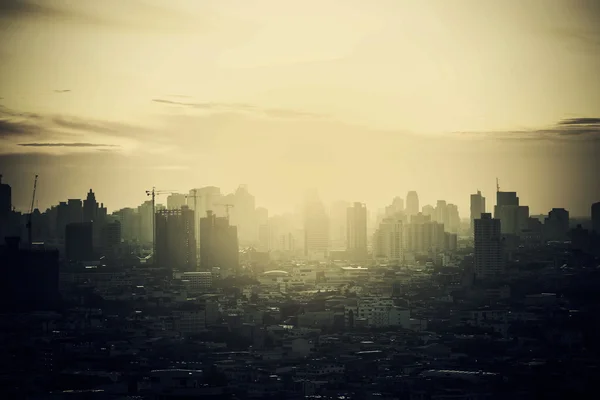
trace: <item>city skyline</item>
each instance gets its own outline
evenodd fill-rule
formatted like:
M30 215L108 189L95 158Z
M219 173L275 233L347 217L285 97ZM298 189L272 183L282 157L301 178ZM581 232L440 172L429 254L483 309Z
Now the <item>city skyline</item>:
M417 190L422 206L443 199L458 205L462 216L468 214L468 195L478 189L488 197L495 191L495 177L499 177L503 190L517 191L535 213L562 206L575 215L588 215L589 205L600 198L594 171L600 170L600 83L595 72L600 69L597 1L480 2L476 1L381 2L310 1L286 6L272 0L257 1L251 6L225 1L174 1L80 2L73 4L26 0L0 3L0 171L13 187L16 206L26 208L30 190L28 180L40 173L39 203L42 208L93 187L112 208L138 204L150 187L179 190L212 184L231 191L244 181L265 207L277 213L287 210L307 187L317 187L326 202L342 199L365 202L373 208L408 190ZM394 184L379 182L392 173Z

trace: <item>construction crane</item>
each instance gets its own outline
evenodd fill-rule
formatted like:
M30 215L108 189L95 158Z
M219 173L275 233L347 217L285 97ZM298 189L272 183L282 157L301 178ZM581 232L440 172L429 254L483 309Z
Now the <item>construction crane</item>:
M230 208L232 208L235 206L232 204L214 204L217 205L225 207L226 211L226 215L228 220L229 220L230 214Z
M33 189L32 199L28 217L27 225L28 243L28 247L31 247L33 242L32 237L32 217L34 209L35 200L37 184L38 176L39 175L35 175Z
M156 251L156 235L155 218L156 220L155 211L155 202L156 196L166 194L171 194L175 191L167 190L157 190L153 186L151 190L146 190L146 195L151 196L152 208L152 230L153 236L152 243L153 258L155 257Z
M500 192L500 187L498 178L496 178L496 182L497 192Z

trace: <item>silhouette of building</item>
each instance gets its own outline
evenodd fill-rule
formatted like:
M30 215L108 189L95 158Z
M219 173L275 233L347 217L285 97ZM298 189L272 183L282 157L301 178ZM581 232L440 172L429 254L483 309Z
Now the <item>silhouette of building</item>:
M216 267L220 268L222 278L238 274L239 264L239 248L237 234L237 227L230 225L227 217L218 217L210 210L206 212L206 217L200 219L200 234L201 238L200 243L200 265L205 270L210 270Z
M322 203L316 195L310 197L306 203L304 215L305 257L322 259L327 256L329 248L329 220Z
M446 208L447 208L447 225L445 225L445 229L449 232L454 233L458 233L460 226L460 217L457 205L452 204L448 204Z
M504 263L502 250L501 220L494 218L488 213L483 213L480 218L474 220L474 254L475 274L477 279L488 279L498 276L504 272Z
M592 229L595 233L600 235L600 202L599 202L592 204L591 209Z
M100 240L100 250L103 256L112 257L116 257L118 254L120 248L122 237L121 223L118 221L108 223L104 224L101 229Z
M406 213L410 218L410 216L418 214L420 209L419 206L419 200L418 195L416 191L410 191L407 193L406 200Z
M347 248L347 211L350 206L351 208L351 203L344 201L337 201L332 203L329 210L330 232L330 247L333 249L342 249Z
M98 213L98 204L95 198L94 192L90 189L87 195L87 197L83 202L83 208L82 212L83 222L92 222L96 221ZM76 221L71 221L74 222Z
M222 195L219 187L211 186L206 186L206 187L191 189L189 192L187 200L187 204L189 208L195 211L195 222L196 230L200 229L201 218L206 215L207 211L212 211L213 215L226 216L226 211L222 205ZM201 246L200 244L202 235L196 235L197 249L199 251Z
M482 195L479 189L476 194L471 194L470 199L470 227L473 232L474 228L474 220L480 218L482 214L486 212L486 199Z
M5 246L0 246L0 287L0 312L6 313L41 311L47 311L56 309L59 299L58 283L59 279L59 255L57 250L48 251L37 249L19 249L19 237L8 237Z
M502 234L509 235L515 235L520 236L522 231L527 229L529 216L529 207L520 205L516 192L505 192L497 191L497 203L494 209L494 218L501 221Z
M409 224L406 225L404 234L405 238L405 251L418 254L425 254L431 251L440 250L444 249L445 244L444 225L438 222L432 221L431 216L427 216L420 213L412 216Z
M355 202L353 206L347 209L347 253L349 258L354 261L364 261L367 257L367 210L365 205L361 203Z
M0 241L3 241L5 236L8 236L9 232L10 218L12 210L12 193L11 186L7 184L2 183L2 177L0 174Z
M544 224L544 235L546 240L553 241L563 241L568 239L569 225L569 212L562 208L553 208L545 219Z
M68 199L67 204L67 224L84 222L83 219L83 202L79 199Z
M429 217L433 218L435 214L435 207L434 207L431 205L426 205L422 207L422 214L426 216L431 216Z
M402 219L386 218L380 224L373 237L373 257L376 259L384 259L390 262L401 263L404 259L404 225Z
M65 255L67 260L74 262L89 261L94 258L93 233L93 227L91 222L75 222L66 225L65 240Z
M156 256L155 261L158 266L172 270L183 271L195 271L197 267L196 246L194 222L194 211L185 206L179 209L169 210L161 210L157 211L155 216L156 238Z
M177 193L173 193L167 197L167 209L170 210L174 210L179 209L184 206L187 205L187 199L185 195Z
M445 200L438 200L436 205L434 221L439 223L444 224L445 228L449 226L448 213L447 204Z

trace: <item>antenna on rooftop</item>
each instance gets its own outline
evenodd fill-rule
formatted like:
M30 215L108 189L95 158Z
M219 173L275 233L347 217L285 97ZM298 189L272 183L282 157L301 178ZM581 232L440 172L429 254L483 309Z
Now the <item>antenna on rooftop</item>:
M498 192L500 192L500 187L498 178L496 178L497 193Z

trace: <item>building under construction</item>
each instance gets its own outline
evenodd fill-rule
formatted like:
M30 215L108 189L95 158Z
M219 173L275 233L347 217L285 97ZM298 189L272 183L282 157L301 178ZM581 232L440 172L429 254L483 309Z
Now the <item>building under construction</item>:
M194 211L185 206L181 208L173 210L160 210L156 212L155 217L156 241L156 261L157 265L171 270L184 271L196 271L197 267L196 242L194 225Z
M229 218L225 217L218 217L211 211L207 211L207 216L200 219L200 251L201 267L205 270L210 270L216 267L220 268L222 277L236 275L239 267L239 252L237 232L237 227L229 225Z

